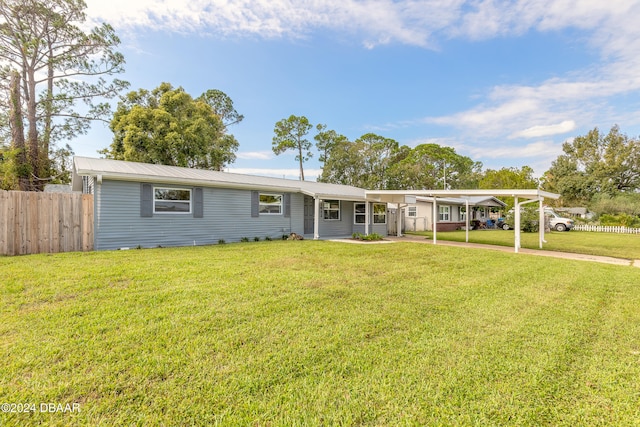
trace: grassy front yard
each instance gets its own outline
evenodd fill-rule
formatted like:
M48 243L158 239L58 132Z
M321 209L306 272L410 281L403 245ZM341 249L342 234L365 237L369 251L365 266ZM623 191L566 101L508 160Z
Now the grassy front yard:
M546 243L542 246L544 250L571 252L593 255L609 256L627 259L640 259L640 235L586 232L558 232L554 231L545 234ZM514 230L474 230L469 232L469 242L514 247ZM538 233L527 233L521 232L521 243L523 248L539 249ZM464 242L465 238L465 231L455 231L451 232L437 232L437 239ZM408 232L407 234L426 236L430 240L433 236L431 232Z
M79 403L80 413L0 413L0 425L283 425L591 425L634 425L640 417L640 269L451 247L406 243L355 245L334 242L278 241L211 246L0 258L2 272L0 318L0 403Z

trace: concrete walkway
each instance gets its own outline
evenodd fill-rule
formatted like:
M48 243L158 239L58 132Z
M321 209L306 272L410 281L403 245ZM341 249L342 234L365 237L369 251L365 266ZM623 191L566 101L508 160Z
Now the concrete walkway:
M573 253L520 248L518 253L524 254L557 258L595 262L618 265L632 266L640 268L640 260L633 260L603 256L589 255ZM511 246L502 246L474 243L456 242L452 241L438 240L436 245L463 247L498 251L510 253L514 253L514 248ZM385 240L397 242L411 242L429 244L433 244L433 239L427 239L423 236L406 235L401 237L391 236L385 237Z

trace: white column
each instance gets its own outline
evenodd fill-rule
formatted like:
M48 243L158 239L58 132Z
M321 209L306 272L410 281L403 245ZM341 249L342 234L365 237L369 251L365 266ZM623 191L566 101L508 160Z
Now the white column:
M365 203L365 235L369 235L369 214L370 216L369 209L369 203L367 200Z
M402 209L400 203L398 203L397 216L397 226L396 224L397 230L397 237L401 237L402 236L401 232L402 216Z
M521 230L520 217L520 205L517 197L514 197L514 201L515 219L514 229L515 233L515 241L514 243L515 253L519 253L520 243L520 234Z
M545 243L545 220L544 207L543 203L544 199L545 198L541 197L539 199L539 248L543 250L543 243Z
M433 234L433 244L437 244L437 220L438 216L437 205L437 200L435 196L433 198L433 224L432 228Z
M466 241L468 244L469 240L469 229L470 225L469 212L469 201L467 198L465 201L465 210L466 228L465 226L466 232Z
M318 197L314 197L314 211L315 209L314 218L314 240L318 240L320 236L319 235L319 219L321 211L320 210L320 200Z

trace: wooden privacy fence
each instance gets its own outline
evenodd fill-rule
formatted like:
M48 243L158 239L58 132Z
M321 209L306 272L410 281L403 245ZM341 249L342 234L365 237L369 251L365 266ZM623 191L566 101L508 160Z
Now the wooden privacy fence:
M93 196L88 194L70 193L51 193L8 191L0 191L0 255L15 255L93 250Z

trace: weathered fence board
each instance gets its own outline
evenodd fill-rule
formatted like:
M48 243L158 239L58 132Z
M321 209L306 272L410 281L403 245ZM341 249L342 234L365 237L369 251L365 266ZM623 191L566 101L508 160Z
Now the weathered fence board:
M93 251L93 196L88 194L66 193L49 193L6 191L0 191L0 255L15 255L77 251Z

